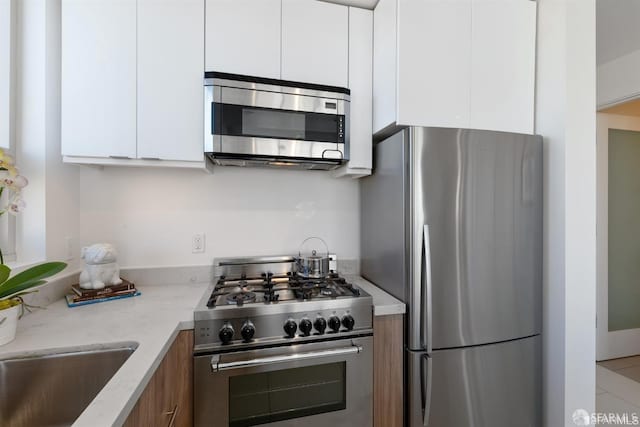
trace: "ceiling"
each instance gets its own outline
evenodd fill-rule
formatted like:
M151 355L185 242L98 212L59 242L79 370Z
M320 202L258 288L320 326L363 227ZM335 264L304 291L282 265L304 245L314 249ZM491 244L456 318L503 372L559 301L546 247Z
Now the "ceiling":
M629 116L640 116L640 99L630 101L611 107L598 111L606 113Z
M640 0L597 0L597 61L598 65L602 64L640 49Z

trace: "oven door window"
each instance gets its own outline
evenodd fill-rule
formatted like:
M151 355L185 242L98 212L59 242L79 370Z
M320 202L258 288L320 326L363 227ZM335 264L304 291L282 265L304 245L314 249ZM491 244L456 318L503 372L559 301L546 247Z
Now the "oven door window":
M252 107L239 105L214 103L212 108L213 122L212 134L234 136L302 140L338 143L344 140L342 131L344 116L330 114Z
M230 427L252 426L267 423L297 418L346 409L346 362L334 363L237 376L229 377L229 423Z

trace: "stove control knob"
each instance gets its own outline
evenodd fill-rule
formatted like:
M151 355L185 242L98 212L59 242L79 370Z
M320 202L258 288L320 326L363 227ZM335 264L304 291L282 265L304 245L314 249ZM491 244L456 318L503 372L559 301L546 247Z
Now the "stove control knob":
M222 343L225 344L229 343L233 338L234 332L234 330L231 324L227 322L222 327L219 332L219 338Z
M312 323L309 319L305 317L300 321L299 326L300 330L303 334L305 336L309 336L312 329Z
M347 330L351 331L354 327L355 321L353 317L351 315L347 314L342 318L342 324Z
M314 327L318 332L320 335L324 334L327 324L326 320L322 317L317 317L314 322Z
M253 323L249 320L248 320L246 321L245 321L241 329L241 335L244 341L247 342L251 341L255 333L255 327Z
M285 323L283 328L287 337L292 338L294 337L297 330L297 325L295 321L291 318L289 318Z
M334 332L339 332L341 323L339 318L334 315L329 318L328 323L330 329Z

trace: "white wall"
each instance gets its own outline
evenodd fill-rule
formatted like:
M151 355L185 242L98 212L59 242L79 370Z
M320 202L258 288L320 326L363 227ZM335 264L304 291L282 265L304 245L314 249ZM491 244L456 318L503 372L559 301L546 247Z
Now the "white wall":
M332 178L330 173L318 171L296 171L227 167L216 167L212 175L197 171L169 169L103 168L82 167L80 175L80 232L82 245L104 241L114 243L118 249L122 266L202 265L212 263L212 257L285 254L294 254L304 238L315 235L325 238L331 251L343 259L359 259L359 194L357 180ZM192 234L206 233L206 252L202 254L191 254Z
M17 161L22 173L29 179L29 186L22 192L27 206L18 218L18 233L17 245L18 261L23 262L39 261L44 259L70 261L71 266L79 265L79 257L67 260L66 236L77 242L79 235L79 175L77 166L62 164L60 146L60 0L23 0L18 2L17 19L17 56L16 119Z
M45 242L46 238L45 219L45 155L46 139L44 118L45 114L45 103L42 98L45 91L45 27L46 5L44 0L26 0L17 2L17 37L18 41L17 58L16 131L16 158L21 174L29 178L29 185L23 193L27 208L18 216L17 251L19 261L31 261L44 259L46 255Z
M596 215L595 148L596 65L595 50L595 0L539 0L538 20L536 132L544 136L545 166L545 244L543 337L545 426L575 426L571 416L575 410L581 408L591 413L595 411L595 219Z
M79 265L78 245L79 231L79 167L62 163L60 134L61 124L61 13L61 0L45 0L47 5L46 12L46 44L45 65L46 69L45 82L45 126L47 138L46 149L46 219L45 226L47 231L46 240L46 259L65 260L72 266ZM69 259L68 252L73 253L73 259Z
M11 25L5 25L5 23L13 20L15 6L13 4L12 0L0 0L0 40L0 147L9 147L12 140L12 128L10 115L12 111L12 93L11 86L13 62L11 45L14 37Z

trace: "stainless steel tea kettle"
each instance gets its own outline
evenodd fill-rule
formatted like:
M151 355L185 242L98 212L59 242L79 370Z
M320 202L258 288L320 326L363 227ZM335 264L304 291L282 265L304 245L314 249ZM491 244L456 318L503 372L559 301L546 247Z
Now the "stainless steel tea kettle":
M306 278L323 278L329 275L330 271L329 265L330 263L330 259L328 246L324 240L318 237L309 237L302 242L299 248L298 256L296 260L297 274ZM324 247L325 252L320 252L317 246L320 241Z

